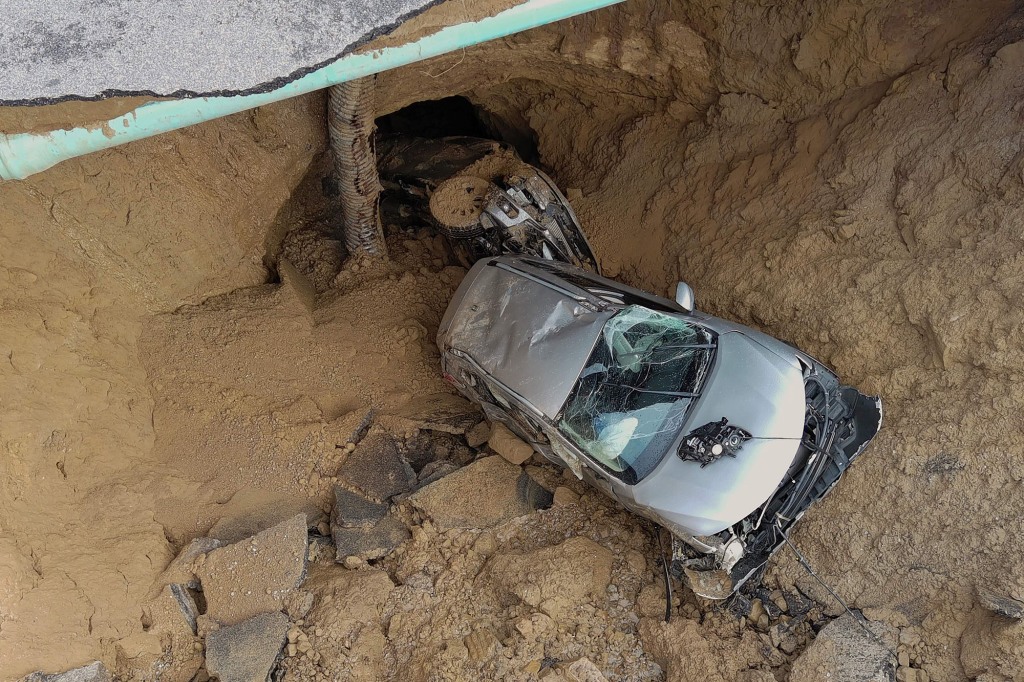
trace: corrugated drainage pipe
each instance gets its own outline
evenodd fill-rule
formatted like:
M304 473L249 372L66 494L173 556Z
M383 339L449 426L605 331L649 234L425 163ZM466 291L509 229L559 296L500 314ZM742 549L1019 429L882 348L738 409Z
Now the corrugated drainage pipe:
M38 133L0 134L0 180L22 179L68 159L299 95L481 43L617 3L623 0L526 0L520 4L485 19L446 27L434 33L404 45L344 56L335 62L271 92L240 96L209 97L151 102L101 125Z
M328 120L331 147L342 200L345 244L350 254L386 255L386 246L379 216L378 205L381 186L378 178L373 140L375 75L342 83L329 87Z

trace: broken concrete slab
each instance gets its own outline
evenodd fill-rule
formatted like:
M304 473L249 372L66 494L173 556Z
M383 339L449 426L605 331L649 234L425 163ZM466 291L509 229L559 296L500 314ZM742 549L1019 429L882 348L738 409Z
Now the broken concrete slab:
M282 613L275 611L258 615L232 626L221 628L210 633L206 639L206 665L208 671L222 682L266 682L285 644L289 627L288 618Z
M394 515L388 515L370 527L349 527L333 526L332 535L336 548L336 561L343 562L348 557L355 556L365 560L378 559L388 554L403 542L410 538L410 533L406 525Z
M497 456L490 456L481 459L447 476L420 489L409 498L414 506L432 519L440 531L456 528L486 528L495 526L511 519L551 505L552 496L518 467Z
M378 502L385 502L395 495L411 490L415 480L415 474L412 469L402 457L392 437L385 433L370 433L342 464L337 473L338 477L351 487Z
M304 514L309 528L314 528L327 518L315 501L305 497L262 490L244 489L235 494L224 506L221 517L207 533L207 537L219 540L225 545L243 540L292 518L298 514Z
M112 676L100 661L96 661L87 665L60 673L50 674L39 672L33 673L23 678L22 682L112 682Z
M826 679L835 682L893 682L896 678L896 658L892 651L896 646L896 630L882 622L865 622L863 627L850 615L844 614L821 629L812 644L794 661L789 679L793 682L815 682Z
M494 424L488 445L492 450L514 465L520 465L530 459L534 453L533 448L522 440L502 424Z
M211 551L197 569L207 603L207 615L223 625L233 625L261 613L280 610L286 598L301 584L306 572L308 538L305 514L298 514L287 521L255 535L248 539Z

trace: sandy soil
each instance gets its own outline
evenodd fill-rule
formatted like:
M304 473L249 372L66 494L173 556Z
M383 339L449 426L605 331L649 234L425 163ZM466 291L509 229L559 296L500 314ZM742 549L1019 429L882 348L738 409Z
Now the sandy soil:
M1024 463L1020 407L1024 401L1022 212L1024 193L1024 25L1009 3L808 4L790 9L698 2L681 6L632 3L388 74L380 79L380 114L419 100L462 93L511 135L535 140L541 159L573 202L607 274L662 293L682 277L695 287L699 307L783 337L833 365L845 379L885 399L886 428L830 498L806 516L794 540L816 569L853 606L897 629L902 653L931 679L1019 679L1022 632L995 623L975 602L979 585L1024 600ZM436 372L435 327L462 270L428 234L395 235L390 264L345 259L330 234L315 156L324 148L323 100L306 97L69 162L27 181L0 185L0 358L0 679L16 679L34 669L60 670L98 658L126 678L148 678L139 662L162 645L144 629L143 608L154 580L186 541L269 500L327 507L345 417L369 404L391 414L445 389ZM300 680L345 671L352 679L534 679L544 658L590 658L611 679L785 679L812 632L803 632L792 654L773 646L766 629L680 594L673 623L660 623L663 596L648 529L599 495L576 485L580 500L488 530L440 530L418 518L412 540L376 567L313 566L308 583L318 600L303 634L322 655L317 668L301 655L285 658L286 678ZM580 548L561 544L577 536L610 551L611 565L568 603L542 604L579 587L562 583ZM835 608L786 553L768 571L767 588L819 595L818 616ZM528 577L506 570L528 554L545 568Z

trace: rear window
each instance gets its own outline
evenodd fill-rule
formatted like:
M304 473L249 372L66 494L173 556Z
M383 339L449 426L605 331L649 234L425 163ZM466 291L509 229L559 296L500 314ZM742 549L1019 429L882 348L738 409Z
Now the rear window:
M716 343L715 335L707 329L683 319L634 305L623 309L608 321L557 420L561 432L607 471L628 483L635 483L651 472L662 459L682 428L689 407L699 395L713 360Z

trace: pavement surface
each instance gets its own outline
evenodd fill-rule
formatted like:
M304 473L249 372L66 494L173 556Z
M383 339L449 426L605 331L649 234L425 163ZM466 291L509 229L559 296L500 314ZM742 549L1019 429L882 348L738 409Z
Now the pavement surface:
M42 104L70 99L95 99L123 95L152 95L171 96L239 94L271 90L322 66L385 34L440 0L324 0L297 2L286 0L80 0L10 0L0 18L0 104Z

